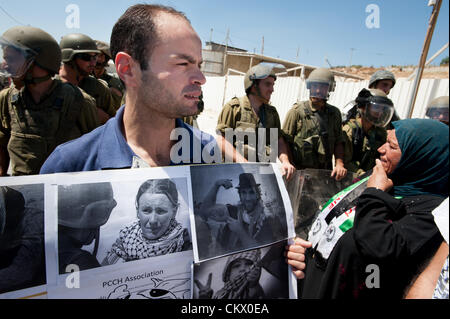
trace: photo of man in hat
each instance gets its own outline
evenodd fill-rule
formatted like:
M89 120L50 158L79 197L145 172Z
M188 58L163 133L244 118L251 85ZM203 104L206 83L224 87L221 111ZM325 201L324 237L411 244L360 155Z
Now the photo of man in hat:
M201 233L197 232L197 239L199 250L199 259L208 258L261 246L279 241L287 238L287 225L284 207L281 203L281 195L271 202L263 202L261 187L262 183L258 183L256 178L262 178L262 175L246 172L238 174L239 184L233 188L233 180L228 178L219 178L212 185L196 211L196 229L202 229ZM216 198L220 189L228 195L229 203L219 203ZM233 190L237 190L239 200L236 204L232 202ZM273 180L270 186L276 185L275 175L266 176L268 181ZM213 242L205 252L203 243L209 240ZM210 233L206 233L205 229L209 229Z

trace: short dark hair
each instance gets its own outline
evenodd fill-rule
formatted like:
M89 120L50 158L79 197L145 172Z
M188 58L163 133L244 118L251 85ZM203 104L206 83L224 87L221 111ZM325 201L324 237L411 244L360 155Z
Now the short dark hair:
M148 66L148 58L151 54L158 41L158 37L155 22L155 17L158 13L163 12L183 18L190 23L189 19L183 13L178 11L171 7L162 5L138 4L130 7L126 11L119 19L113 27L110 42L110 48L113 61L115 61L117 53L122 51L127 53L134 59L138 61L142 70L147 70Z

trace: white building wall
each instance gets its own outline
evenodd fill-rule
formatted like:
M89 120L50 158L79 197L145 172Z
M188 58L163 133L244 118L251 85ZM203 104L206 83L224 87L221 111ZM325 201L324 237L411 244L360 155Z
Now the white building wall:
M245 94L244 87L244 77L240 75L232 75L227 77L207 77L207 81L203 88L203 92L205 104L205 114L208 114L208 119L204 118L202 121L202 115L199 116L199 127L209 132L212 126L216 125L218 115L224 104L235 96L241 96ZM274 92L270 103L277 108L282 124L288 111L297 100L304 100L308 99L308 93L305 81L298 77L279 77L275 83ZM424 118L426 107L431 100L436 97L449 94L449 79L422 79L420 85L412 118ZM350 101L354 99L360 90L368 85L368 81L349 82L343 81L337 81L335 92L331 93L329 103L341 109ZM407 107L410 99L410 95L413 89L414 81L408 81L405 79L399 79L394 87L390 92L389 97L393 102L398 113L401 118L406 118L408 111ZM206 121L208 125L205 127Z

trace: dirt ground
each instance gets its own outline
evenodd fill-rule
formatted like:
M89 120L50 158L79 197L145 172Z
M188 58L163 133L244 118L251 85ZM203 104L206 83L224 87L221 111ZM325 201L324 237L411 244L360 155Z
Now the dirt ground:
M449 78L449 65L445 66L435 66L425 67L422 78L429 79L440 79ZM383 68L364 67L352 67L350 68L334 68L334 70L342 72L348 73L362 77L366 80L370 79L370 76L376 71ZM385 69L390 71L394 74L396 78L408 78L412 74L415 69L413 66L399 66L397 67L388 67L383 69Z

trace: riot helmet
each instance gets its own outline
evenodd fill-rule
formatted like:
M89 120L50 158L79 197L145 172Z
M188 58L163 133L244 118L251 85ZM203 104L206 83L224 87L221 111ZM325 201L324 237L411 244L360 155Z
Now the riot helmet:
M65 36L61 39L60 44L62 55L62 61L65 63L69 62L73 60L77 54L90 53L97 53L97 54L101 53L93 39L86 35L77 33L72 33L74 34L69 34Z
M376 89L362 89L355 100L360 110L361 116L368 121L374 125L380 127L386 127L391 120L394 113L394 107L393 103L387 96L383 91Z
M77 229L92 229L100 227L107 222L112 210L117 204L113 196L113 190L110 182L103 183L80 184L64 185L58 186L58 224L64 226Z
M329 70L325 68L317 68L312 71L309 75L306 81L307 88L310 93L310 97L312 97L320 99L327 100L329 96L329 93L334 91L336 83L334 77L333 73Z
M250 68L245 75L244 80L244 86L246 93L248 93L253 84L257 81L255 80L260 80L264 79L268 77L273 77L276 81L276 76L272 66L269 65L259 64Z
M29 26L18 26L8 29L0 38L0 44L3 50L3 54L0 58L0 73L4 76L10 77L14 79L18 79L26 75L33 63L49 72L51 76L59 72L61 61L61 53L60 48L56 40L49 34L41 29ZM30 73L26 80L30 81L33 80L36 84L40 79L33 79ZM43 80L50 78L50 75L41 79Z
M394 74L392 72L385 70L379 70L372 74L372 75L369 81L369 88L376 88L378 81L385 80L391 80L392 82L392 89L395 85L396 81Z
M439 96L441 97L434 98L429 104L426 111L426 116L431 119L438 120L448 125L449 123L449 96Z

